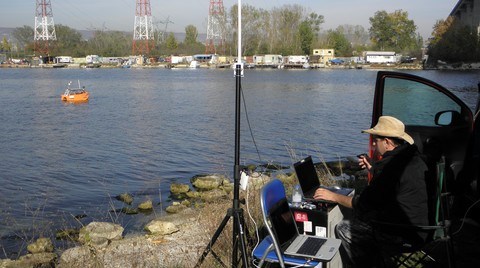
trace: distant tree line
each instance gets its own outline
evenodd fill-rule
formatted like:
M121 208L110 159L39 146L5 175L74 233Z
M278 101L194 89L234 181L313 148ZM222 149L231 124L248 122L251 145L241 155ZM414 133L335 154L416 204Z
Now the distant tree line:
M242 55L269 54L296 55L311 55L314 48L334 48L337 56L345 56L360 55L361 51L370 50L393 51L402 54L420 58L422 54L423 39L417 32L417 27L406 11L398 10L394 12L379 11L369 18L370 26L368 30L359 25L341 25L334 29L321 32L324 17L299 5L286 5L266 10L246 4L242 8ZM132 54L132 34L127 32L96 30L90 39L84 40L79 31L63 25L56 25L57 40L50 50L50 55L66 55L77 57L93 54L104 56L126 56ZM436 59L453 60L479 60L478 37L471 29L459 27L449 31L453 22L449 20L440 21L435 25L429 51ZM174 33L163 33L156 31L153 35L157 38L149 54L156 56L178 54L191 55L205 52L205 44L198 41L198 30L194 25L187 25L185 29L185 37L183 41L176 40ZM224 31L224 43L216 48L219 55L235 55L237 50L237 5L234 5L226 14L225 24L221 26ZM14 45L3 40L0 48L4 51L11 51L12 47L17 47L17 52L32 56L34 47L33 37L34 29L28 25L13 30ZM475 58L471 56L471 51L476 51ZM452 53L452 47L457 53Z

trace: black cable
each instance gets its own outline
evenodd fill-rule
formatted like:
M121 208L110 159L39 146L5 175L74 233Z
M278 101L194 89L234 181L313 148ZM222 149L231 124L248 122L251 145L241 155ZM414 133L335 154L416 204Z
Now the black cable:
M452 236L457 234L461 231L463 227L468 213L469 213L470 209L471 209L477 204L480 202L480 199L476 201L471 205L470 206L466 211L463 218L462 219L462 223L460 227L453 233L452 232Z
M247 106L246 108L246 103L242 88L241 89L241 85L240 87L240 91L242 96L245 113L245 115L248 126L252 139L254 145L259 159L260 163L262 163L262 160L259 152L258 147L255 140L252 129L250 123L248 115Z

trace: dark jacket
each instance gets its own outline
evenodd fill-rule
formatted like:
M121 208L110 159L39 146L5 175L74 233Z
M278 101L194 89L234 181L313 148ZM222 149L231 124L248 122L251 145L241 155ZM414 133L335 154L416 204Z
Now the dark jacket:
M358 195L354 196L352 204L357 216L362 220L366 222L373 220L396 223L420 225L428 225L428 199L425 179L427 171L427 166L420 156L415 145L405 144L395 148L394 150L386 152L381 160L376 162L372 168L373 177L371 183Z

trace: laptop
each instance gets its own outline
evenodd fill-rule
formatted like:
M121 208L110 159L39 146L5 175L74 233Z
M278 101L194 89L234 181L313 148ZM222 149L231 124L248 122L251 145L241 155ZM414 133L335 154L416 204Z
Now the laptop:
M270 210L269 217L272 229L278 240L282 252L287 256L299 257L307 259L312 259L322 261L330 261L336 254L341 244L341 240L333 238L326 238L308 235L303 235L299 234L294 218L289 206L286 198L283 198Z
M319 200L315 200L314 197L315 191L319 188L325 188L333 192L348 196L353 192L353 188L348 188L332 187L322 186L319 179L311 156L309 156L295 163L294 164L294 168L303 194L304 200L309 201L314 201L331 202L329 201Z

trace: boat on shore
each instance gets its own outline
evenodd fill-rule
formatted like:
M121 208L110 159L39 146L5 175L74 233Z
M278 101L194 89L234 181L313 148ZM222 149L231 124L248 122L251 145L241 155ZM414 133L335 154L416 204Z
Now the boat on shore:
M86 91L85 86L81 87L78 79L78 88L70 88L70 87L72 83L71 81L69 82L65 91L61 96L61 100L63 101L74 102L85 102L89 100L89 93L90 92Z
M191 61L191 62L189 66L190 69L195 69L200 68L200 63L198 61L195 60Z

